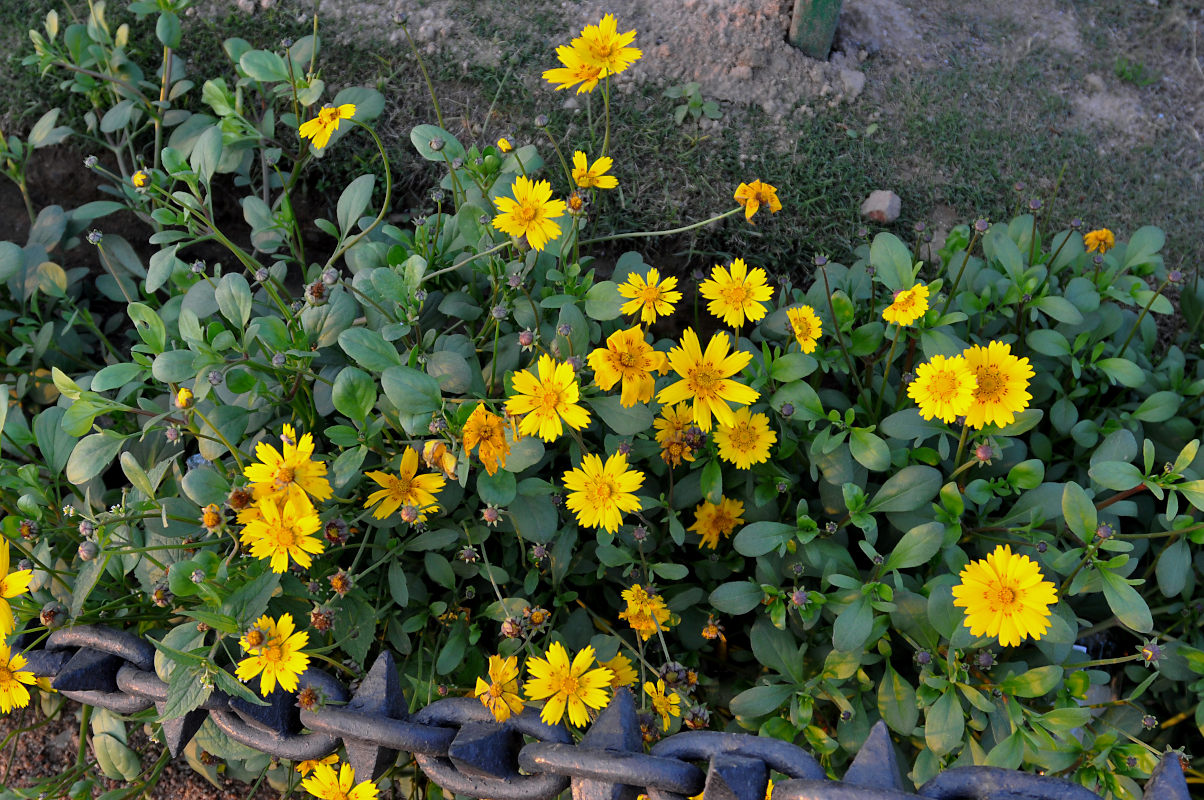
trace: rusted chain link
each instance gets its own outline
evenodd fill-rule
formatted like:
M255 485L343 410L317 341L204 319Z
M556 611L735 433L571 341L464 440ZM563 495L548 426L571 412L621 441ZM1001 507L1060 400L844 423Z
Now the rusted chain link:
M166 746L176 756L207 719L233 740L258 751L289 760L319 759L343 746L357 774L377 779L404 753L411 754L429 779L448 792L491 800L551 800L570 786L574 800L633 800L641 792L653 800L683 800L702 791L704 800L764 800L771 770L787 777L773 787L771 800L1101 800L1097 794L1066 780L991 767L960 767L947 770L913 791L903 777L886 725L877 722L841 781L831 781L811 754L788 742L752 734L690 731L669 736L644 753L635 700L630 692L620 688L577 745L563 725L547 725L530 709L499 724L483 705L470 698L442 698L410 716L391 653L384 651L353 695L330 675L312 668L301 677L299 689L314 688L325 701L316 711L298 710L295 695L278 688L260 706L215 690L200 707L177 719L161 720ZM38 676L52 678L52 686L66 698L130 715L154 707L163 715L169 687L154 671L154 646L129 633L96 626L81 626L52 632L41 648L27 651L28 669ZM1166 753L1146 786L1144 800L1191 800L1178 756Z

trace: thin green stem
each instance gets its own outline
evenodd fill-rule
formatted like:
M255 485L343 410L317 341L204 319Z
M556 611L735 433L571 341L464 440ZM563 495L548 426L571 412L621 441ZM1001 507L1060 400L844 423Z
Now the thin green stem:
M454 271L468 263L477 259L493 253L511 244L509 239L487 250L468 257L450 266L425 275L422 278L423 283L433 278L446 273Z
M232 445L221 431L209 421L199 409L194 408L193 413L215 432L217 439L227 448L234 458L238 466L238 470L241 474L244 470L244 464L238 449Z
M609 97L610 93L609 88L609 72L605 79L603 91L603 95L605 116L605 122L604 139L601 154L604 158L608 154L610 127L610 108Z
M326 267L332 266L335 260L369 234L382 223L388 211L391 199L392 183L390 164L383 144L377 134L369 127L352 119L354 123L369 133L377 147L382 159L385 179L385 193L380 211L372 224L358 234L345 240L341 246L335 251L327 262Z
M1164 279L1155 292L1143 308L1135 323L1131 328L1128 335L1117 353L1118 358L1122 357L1151 307L1154 301L1160 296L1162 292L1170 283L1169 279Z
M888 383L890 369L898 341L901 335L902 327L901 325L896 324L896 331L891 343L885 363L884 362L882 383L880 390L875 400L875 406L873 414L873 418L875 422L879 421L879 416L882 402L882 398L886 391Z
M82 766L86 765L87 749L87 733L93 708L86 704L82 706L76 766Z
M824 282L826 299L832 319L834 334L845 360L850 375L857 387L859 394L865 390L858 375L840 329L839 320L835 312L829 280L825 265L819 267Z
M954 282L946 296L941 312L941 316L944 316L954 296L962 278L968 262L972 250L979 237L979 233L976 229L964 253L963 260L955 279Z
M415 57L431 97L433 107L436 114L438 125L441 129L446 130L440 108L434 88L433 84L419 50L409 33L407 26L402 22L401 27Z
M625 233L616 234L593 238L581 241L580 245L585 245L608 241L627 239L643 238L672 235L690 231L710 224L741 212L743 208L737 207L702 221L677 228L665 230Z

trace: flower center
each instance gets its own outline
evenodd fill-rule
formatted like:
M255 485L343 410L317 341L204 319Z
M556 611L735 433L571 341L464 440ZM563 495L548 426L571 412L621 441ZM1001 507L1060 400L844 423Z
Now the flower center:
M728 304L736 306L742 306L747 302L748 292L743 284L728 286L723 292L723 295Z
M293 483L295 479L295 468L281 464L276 470L274 477L274 484L278 489L283 488Z
M575 696L579 690L579 685L578 678L570 673L567 672L560 677L559 686L559 693L569 696Z
M631 368L635 366L636 362L636 356L630 352L623 352L618 355L618 362L624 367Z
M513 216L520 225L527 226L531 225L538 218L538 209L528 205L522 205L513 211Z
M12 682L13 682L13 674L7 665L0 665L0 686L4 686Z
M278 546L285 548L293 548L297 543L295 533L290 526L281 525L273 529L274 538Z
M1001 400L1005 392L1006 383L998 367L989 364L976 370L977 386L975 393L975 399L981 402L997 402Z
M956 395L958 383L956 373L949 371L943 371L936 374L933 379L931 385L931 392L934 397L943 400L950 400Z
M325 107L319 113L319 122L324 126L328 126L333 124L337 124L340 118L338 109L333 107Z
M694 367L689 373L691 387L697 395L712 396L717 393L717 385L721 380L717 372L711 364L703 362Z
M394 492L401 497L406 497L412 492L412 479L410 478L400 476L395 480Z
M734 527L734 520L726 511L720 510L715 513L713 520L713 525L715 530L725 535L729 534Z
M503 688L501 684L497 683L492 683L489 687L489 696L496 699L501 697L503 693Z
M592 493L593 499L598 503L606 503L614 496L615 492L609 481L603 480L596 484Z
M555 413L561 402L560 392L554 388L543 388L539 395L540 409L546 412Z
M794 329L796 337L802 339L811 338L811 327L809 321L802 319L795 322Z
M730 435L731 444L738 450L744 451L748 451L754 448L757 442L757 437L751 426L741 425L734 427Z
M661 290L659 286L653 285L649 285L641 290L640 295L641 301L646 304L653 304L661 300Z
M279 663L283 661L283 654L281 645L277 644L270 644L263 649L262 658L269 662L275 663Z
M1005 586L1000 586L993 591L993 596L989 595L987 600L992 601L991 610L993 612L1001 610L1007 612L1013 611L1017 603L1016 593L1013 588Z

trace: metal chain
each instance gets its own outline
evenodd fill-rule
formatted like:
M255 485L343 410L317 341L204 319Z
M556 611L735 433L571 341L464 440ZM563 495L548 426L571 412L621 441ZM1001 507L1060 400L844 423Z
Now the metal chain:
M442 698L410 716L392 653L383 651L353 695L329 674L312 668L301 676L298 689L313 688L326 700L316 711L299 710L295 694L277 688L262 707L214 689L204 704L180 718L161 721L165 743L175 757L207 719L230 738L257 751L293 761L322 758L343 746L357 774L375 779L395 764L401 753L411 754L428 778L448 792L487 800L551 800L569 787L575 800L634 800L641 792L653 800L684 800L701 792L704 800L764 800L771 770L787 777L773 786L772 800L1101 800L1093 791L1061 779L984 766L950 768L913 791L903 777L886 725L878 721L840 782L829 780L820 764L804 750L786 741L750 734L692 730L669 736L644 753L635 699L627 689L619 689L577 745L563 725L547 725L531 708L499 724L483 705L470 698ZM28 669L71 700L129 715L154 707L163 715L169 687L154 671L154 646L130 633L97 626L80 626L52 632L41 648L27 651ZM1146 786L1144 800L1190 800L1179 757L1166 753Z

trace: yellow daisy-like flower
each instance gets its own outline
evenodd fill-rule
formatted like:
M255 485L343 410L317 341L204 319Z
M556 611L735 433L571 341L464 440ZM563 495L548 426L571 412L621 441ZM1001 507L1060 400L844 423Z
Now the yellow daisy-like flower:
M668 465L674 467L680 465L683 460L691 463L695 460L694 449L686 440L686 431L694 425L692 407L684 402L673 406L667 405L662 408L660 414L654 422L655 438L661 448L661 458Z
M342 763L337 776L332 766L322 763L315 768L311 776L302 781L302 785L308 792L321 800L375 800L378 796L379 789L373 781L366 780L356 784L354 770L349 763Z
M339 758L337 753L333 753L322 759L316 759L304 760L298 763L294 769L304 777L307 776L312 772L320 765L325 765L329 766L338 762Z
M570 46L562 45L556 48L557 57L563 66L547 70L541 76L550 83L555 84L557 92L580 84L576 93L591 92L603 76L602 69L590 61L587 53L582 49Z
M299 132L301 137L310 139L317 150L325 148L334 132L338 130L342 120L353 118L356 112L355 104L346 103L336 107L328 105L321 109L317 116L300 125Z
M759 267L749 270L743 259L737 258L727 268L716 265L713 269L711 278L701 284L698 291L701 296L711 301L708 305L708 311L729 326L737 328L743 325L745 320L758 321L766 315L767 307L764 303L772 298L774 289L767 284L765 271Z
M604 156L597 159L592 165L588 165L587 156L583 151L574 151L572 177L578 187L585 188L611 189L617 187L618 182L615 176L605 174L612 168L613 161L610 157Z
M545 723L552 725L559 724L567 708L570 724L583 727L589 720L589 709L602 709L608 702L612 671L603 667L591 667L595 660L595 650L588 646L582 650L570 661L566 649L557 641L546 650L546 658L530 657L526 663L529 677L522 687L530 700L546 700L540 716Z
M712 429L712 415L722 424L732 424L736 418L728 402L746 406L756 401L760 394L756 390L732 380L731 376L738 374L751 361L751 354L743 351L728 354L728 336L719 332L711 338L704 354L693 328L686 328L679 346L672 349L668 356L670 366L682 379L659 391L656 400L664 405L692 401L693 420L704 433Z
M513 147L509 141L504 137L498 139L496 145L499 151L504 154L510 153L513 149Z
M240 540L254 558L270 559L270 568L277 573L282 573L287 569L290 558L302 568L308 569L312 565L311 553L322 553L325 547L322 539L312 536L323 526L315 509L305 496L296 497L265 498L257 504L260 514L259 519L247 522L240 535Z
M696 532L701 536L700 546L711 549L716 549L721 535L729 539L737 526L745 523L742 515L744 508L743 502L721 496L721 501L717 505L704 500L695 510L696 519L694 524L687 529Z
M1104 254L1115 246L1115 237L1112 231L1105 228L1087 232L1083 237L1087 252L1097 252Z
M312 434L306 433L298 439L292 425L284 424L282 436L282 453L265 442L257 443L255 453L260 463L246 465L243 475L251 482L254 499L258 501L266 497L278 498L282 495L301 499L307 495L318 501L328 500L332 495L332 489L326 477L327 465L320 461L313 461L314 445Z
M147 186L151 181L151 177L149 173L144 170L137 170L131 177L131 182L135 188L141 189Z
M538 436L545 441L552 442L563 433L563 423L576 430L580 430L589 424L590 413L579 404L580 388L570 364L555 362L550 355L540 355L537 365L537 373L525 370L515 373L512 382L514 393L506 400L506 409L513 415L524 415L518 429L525 436Z
M972 401L966 413L966 424L979 430L989 423L1000 426L1011 424L1015 418L1015 414L1026 409L1032 397L1027 390L1030 380L1035 373L1027 357L1018 357L1012 354L1008 344L992 340L986 347L973 346L964 351L963 355L968 369L977 378Z
M777 188L758 179L749 184L741 182L734 193L734 198L745 210L746 220L753 225L752 218L762 206L766 206L772 214L781 210L782 205L777 196Z
M977 383L975 376L962 356L949 358L938 355L917 367L914 380L908 385L907 395L918 404L921 417L926 420L937 418L946 423L952 423L957 417L966 415L972 403Z
M901 325L910 325L927 311L929 303L929 288L923 284L917 284L910 289L897 292L894 297L892 304L883 311L883 318L886 322Z
M372 515L377 519L384 519L403 506L417 508L418 512L417 518L408 522L424 522L428 513L436 513L439 509L435 502L434 494L440 491L446 484L445 478L437 473L418 475L419 461L418 452L408 446L404 451L397 475L379 471L371 471L364 474L383 488L369 495L364 507L379 503Z
M519 175L513 185L513 198L503 196L496 198L496 205L500 212L492 221L494 227L514 237L525 237L531 248L537 251L542 251L547 242L560 234L560 226L553 220L564 215L567 209L564 200L553 200L550 183L546 180L534 181Z
M654 371L666 372L668 363L665 354L657 351L646 341L642 330L638 326L627 330L616 331L608 337L605 348L596 348L587 358L588 364L595 374L595 382L603 391L608 391L621 380L622 384L620 403L622 407L631 407L638 403L645 403L651 401L655 387Z
M579 37L572 41L572 46L588 64L599 68L601 77L620 73L642 56L642 52L637 48L628 46L634 39L637 33L634 29L622 34L617 33L617 21L613 15L607 13L597 25L586 26Z
M173 399L175 406L180 409L186 409L192 406L194 395L192 391L186 387L181 387L176 393Z
M644 682L644 691L649 696L654 712L660 716L663 724L663 730L668 731L670 727L670 721L672 717L680 717L680 696L675 692L667 692L664 680L658 679L655 685L651 682Z
M516 655L504 658L492 654L489 658L488 672L489 682L478 676L474 694L493 715L496 721L504 722L513 714L521 713L524 707L524 702L518 694L518 683L519 669Z
M1001 646L1018 646L1025 638L1039 639L1049 630L1051 613L1048 607L1058 602L1054 584L1044 580L1038 564L1025 555L1013 554L1008 545L1000 545L985 559L971 562L960 574L961 583L953 587L954 605L967 611L963 623L974 636L997 636Z
M626 608L618 613L618 617L625 620L645 642L659 630L666 630L672 625L670 613L661 595L648 592L643 586L636 584L622 592L622 597L626 604Z
M429 440L423 444L422 459L428 468L440 470L447 480L454 480L457 466L457 459L442 441L434 440Z
M652 324L658 316L668 316L673 313L674 305L682 299L682 293L675 290L678 282L676 277L668 276L661 282L659 270L650 267L645 277L631 272L624 283L617 285L620 295L630 300L621 307L621 313L628 315L639 313L642 324Z
M592 454L584 454L580 467L565 473L562 478L564 486L570 492L566 499L566 506L575 513L578 521L582 526L601 528L613 534L621 526L623 513L641 510L642 504L634 493L643 484L644 476L641 471L628 469L627 457L619 452L607 458L605 465L599 456Z
M613 674L610 684L612 689L616 689L634 684L639 676L630 659L622 653L618 653L608 661L599 661L599 665L610 670Z
M16 626L16 618L8 601L27 592L32 578L32 570L21 570L9 573L10 555L8 542L4 541L0 551L0 586L0 641L12 633Z
M296 692L299 678L308 668L309 656L301 651L308 643L308 632L295 632L295 627L291 614L285 613L276 621L266 615L261 616L252 629L241 638L240 643L248 656L239 662L236 669L236 678L245 682L256 676L260 675L260 694L265 697L272 692L277 684L287 692Z
M822 334L822 323L811 306L805 306L788 308L787 315L792 331L803 353L809 354L815 351L818 339Z
M473 448L478 448L477 456L488 474L493 476L499 468L504 468L510 449L510 445L505 436L505 424L501 417L490 412L483 402L472 411L465 423L462 432L463 446L466 453L470 453Z
M23 670L27 662L21 654L13 654L8 645L0 641L0 712L7 714L15 708L23 708L29 704L30 695L26 685L34 685L37 680L31 671Z
M777 440L776 433L770 429L768 416L763 413L752 414L747 407L741 407L734 414L734 419L731 425L720 423L714 434L720 458L742 469L747 469L756 464L762 463L768 460L771 447Z

